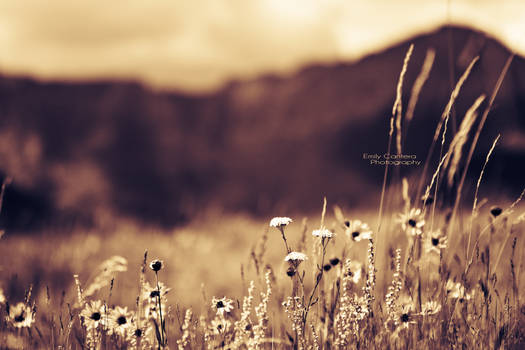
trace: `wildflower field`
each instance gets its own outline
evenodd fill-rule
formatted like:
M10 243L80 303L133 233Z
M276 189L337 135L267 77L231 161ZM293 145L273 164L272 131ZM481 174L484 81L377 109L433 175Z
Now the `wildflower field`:
M69 235L11 236L8 231L0 241L0 349L390 349L405 348L438 349L525 349L525 306L522 301L525 215L521 201L523 192L510 199L487 199L478 195L483 186L483 169L474 169L480 176L471 184L466 176L473 151L507 69L513 59L511 55L490 97L480 96L468 111L456 135L450 135L447 125L453 103L477 59L473 61L458 81L436 129L429 154L439 151L439 161L433 164L430 155L418 177L402 178L386 164L378 208L349 210L325 198L319 198L319 213L307 218L291 213L276 213L276 218L256 219L240 215L212 213L172 232L158 232L131 222L121 222L106 232L78 231ZM402 67L390 123L389 152L402 154L402 125L411 118L419 89L413 89L406 115L401 106L404 74L412 51L411 46ZM416 84L423 85L434 58L430 52ZM442 193L450 190L444 183L456 181L451 204L444 204ZM461 194L466 187L472 190L473 201ZM498 136L486 158L486 165L498 143Z

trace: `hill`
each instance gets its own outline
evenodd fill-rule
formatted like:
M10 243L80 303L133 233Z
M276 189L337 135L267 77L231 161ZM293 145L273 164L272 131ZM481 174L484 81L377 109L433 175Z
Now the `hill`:
M317 209L323 195L346 205L376 203L384 168L367 165L361 154L385 153L389 118L395 95L395 88L406 50L412 42L415 48L405 79L404 106L428 48L436 49L436 59L428 81L422 90L413 121L405 137L404 152L424 161L435 128L451 91L451 71L455 82L474 56L480 55L480 59L462 90L456 104L453 131L468 108L481 93L490 94L510 50L485 34L465 28L445 27L435 32L421 35L352 63L344 62L306 67L289 76L265 76L249 81L232 82L213 94L192 95L181 92L157 92L134 82L41 82L29 78L0 76L0 169L14 180L6 193L2 217L4 226L11 228L37 228L50 223L73 224L92 224L101 213L108 212L167 227L189 220L207 207L218 205L228 211L247 211L256 215ZM515 57L483 131L473 166L477 170L496 134L502 133L502 140L488 169L486 180L493 191L501 192L523 185L518 163L525 161L525 60L521 57ZM402 168L399 175L417 175L418 167Z

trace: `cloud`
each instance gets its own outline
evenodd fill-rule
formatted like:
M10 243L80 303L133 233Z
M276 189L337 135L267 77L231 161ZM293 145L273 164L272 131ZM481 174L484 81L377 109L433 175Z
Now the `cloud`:
M354 59L423 30L428 30L446 21L447 17L461 23L472 23L481 29L488 28L520 52L525 52L524 44L519 41L525 27L517 14L523 13L525 6L516 1L511 0L495 5L488 1L452 1L448 10L444 1L414 1L358 0L350 2L341 0L262 0L254 1L230 0L223 2L212 0L159 0L146 2L142 0L118 0L109 2L100 0L80 1L58 0L47 2L37 0L23 1L0 0L0 44L4 48L0 59L0 69L4 72L35 75L40 77L69 79L118 78L141 80L155 86L199 90L213 89L233 78L247 78L265 72L288 72L310 62L328 62L344 59Z

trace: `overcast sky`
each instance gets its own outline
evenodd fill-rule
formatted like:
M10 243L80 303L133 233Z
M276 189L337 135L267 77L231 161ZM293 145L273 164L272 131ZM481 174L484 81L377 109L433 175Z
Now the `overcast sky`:
M124 78L138 80L159 88L175 88L198 91L215 89L231 78L248 78L266 72L286 73L312 62L330 62L336 60L355 60L366 54L408 38L421 31L430 31L447 22L468 24L491 33L520 54L525 54L525 0L261 0L110 0L48 0L0 0L0 72L36 76L40 78L65 79Z

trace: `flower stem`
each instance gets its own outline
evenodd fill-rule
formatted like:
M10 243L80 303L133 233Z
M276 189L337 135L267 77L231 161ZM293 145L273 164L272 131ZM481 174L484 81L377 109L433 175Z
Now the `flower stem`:
M288 245L286 237L284 232L284 228L281 226L279 226L279 229L281 233L283 240L284 241L287 252L288 255L291 251Z
M155 272L156 280L156 284L158 293L157 297L158 301L159 314L161 333L161 337L159 347L160 350L160 346L164 347L165 343L165 332L164 321L162 315L161 297L161 293L158 276L158 272L156 270Z

